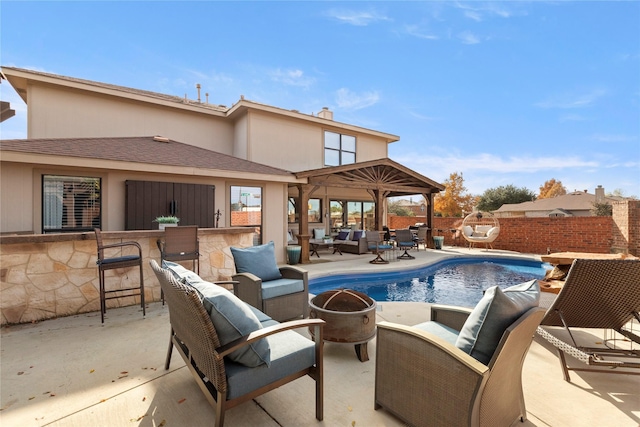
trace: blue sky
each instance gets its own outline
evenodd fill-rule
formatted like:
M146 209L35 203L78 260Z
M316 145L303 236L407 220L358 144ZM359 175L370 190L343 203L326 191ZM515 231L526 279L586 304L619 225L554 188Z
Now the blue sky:
M306 113L317 113L323 106L333 110L335 120L398 135L401 140L389 146L389 157L440 183L452 173L461 171L470 194L481 194L487 189L510 184L536 192L547 179L560 180L569 191L586 189L592 194L597 185L640 197L640 2L590 1L416 2L267 1L201 2L18 2L3 0L0 6L0 64L36 70L197 99L196 82L212 103L230 106L243 95L248 99ZM0 97L18 111L15 117L0 124L1 139L26 138L26 107L8 84L0 85Z

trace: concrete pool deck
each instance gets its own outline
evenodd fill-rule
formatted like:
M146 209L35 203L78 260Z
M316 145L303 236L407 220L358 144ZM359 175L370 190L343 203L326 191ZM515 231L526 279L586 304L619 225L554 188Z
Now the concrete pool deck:
M136 306L109 310L103 327L98 312L3 328L0 343L1 366L0 373L0 426L130 426L159 427L212 425L215 411L206 401L178 354L174 352L170 371L163 368L169 334L168 309L159 303L150 303L145 319ZM325 399L324 422L314 419L314 383L307 378L297 380L229 411L226 415L226 426L401 426L405 424L383 410L373 410L373 390L375 370L375 339L369 343L370 362L358 362L352 345L329 343L325 345ZM555 352L543 340L535 338L522 370L528 418L525 423L515 422L515 426L637 426L640 422L640 376L571 372L572 383L564 382ZM320 252L321 261L303 265L313 277L329 273L360 272L422 265L445 256L459 254L523 256L515 253L446 247L441 251L414 251L417 260L392 262L387 265L373 265L368 262L374 255L331 255L327 252ZM428 319L428 303L381 303L376 319L411 325ZM569 364L579 364L569 357Z

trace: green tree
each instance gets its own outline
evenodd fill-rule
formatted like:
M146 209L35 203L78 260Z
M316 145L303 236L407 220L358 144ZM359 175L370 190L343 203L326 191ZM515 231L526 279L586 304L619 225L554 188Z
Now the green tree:
M449 179L444 181L445 190L434 197L434 210L437 215L447 217L461 217L463 212L468 212L472 210L475 200L474 196L466 193L467 189L464 185L464 181L462 173L455 172L450 174Z
M388 203L388 212L391 213L395 214L399 216L415 216L415 214L409 209L405 207L400 205L400 201L394 201Z
M539 188L539 192L538 199L550 198L558 196L567 194L567 190L563 185L561 181L557 181L553 178L548 180Z
M536 199L535 193L524 187L518 188L512 185L508 185L486 190L480 197L477 207L480 211L494 211L504 204L515 204L527 201L531 201Z
M612 205L608 203L604 202L605 203L598 203L594 202L593 207L591 211L594 216L612 216Z

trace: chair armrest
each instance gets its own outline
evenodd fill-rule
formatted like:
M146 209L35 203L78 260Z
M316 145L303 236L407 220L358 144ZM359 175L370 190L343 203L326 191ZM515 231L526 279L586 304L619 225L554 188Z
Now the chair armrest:
M291 266L284 266L279 268L280 272L284 278L297 279L303 280L308 273L305 269L299 267Z
M433 304L431 307L431 320L439 323L454 329L460 331L472 310L471 308L452 306Z
M467 425L472 418L471 414L479 408L473 402L480 395L490 373L489 368L446 341L426 332L411 327L385 322L380 322L377 330L375 380L375 403L399 415L411 424L418 424L427 413L433 425Z
M262 279L251 273L238 273L232 276L234 292L235 295L243 301L262 311Z
M140 254L141 254L142 251L141 246L139 243L132 241L127 241L129 242L125 242L110 244L103 245L99 248L102 249L115 248L119 247L132 246L138 247L137 248Z
M237 339L227 344L216 349L219 355L223 357L239 349L265 337L289 330L307 327L319 327L320 331L325 323L325 321L321 319L303 319L286 322L260 329ZM318 341L322 342L322 338Z

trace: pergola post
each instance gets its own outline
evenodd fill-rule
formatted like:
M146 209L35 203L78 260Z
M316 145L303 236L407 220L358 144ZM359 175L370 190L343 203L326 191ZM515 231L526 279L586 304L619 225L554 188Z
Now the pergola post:
M311 193L314 191L315 187L309 185L303 184L298 186L299 194L299 223L297 239L299 244L301 247L301 254L300 263L305 264L310 262L309 255L309 244L310 236L308 232L308 206Z
M426 218L428 230L427 231L426 241L425 243L426 247L433 249L434 247L433 237L434 211L433 207L434 197L434 193L424 193L423 196L427 202Z

